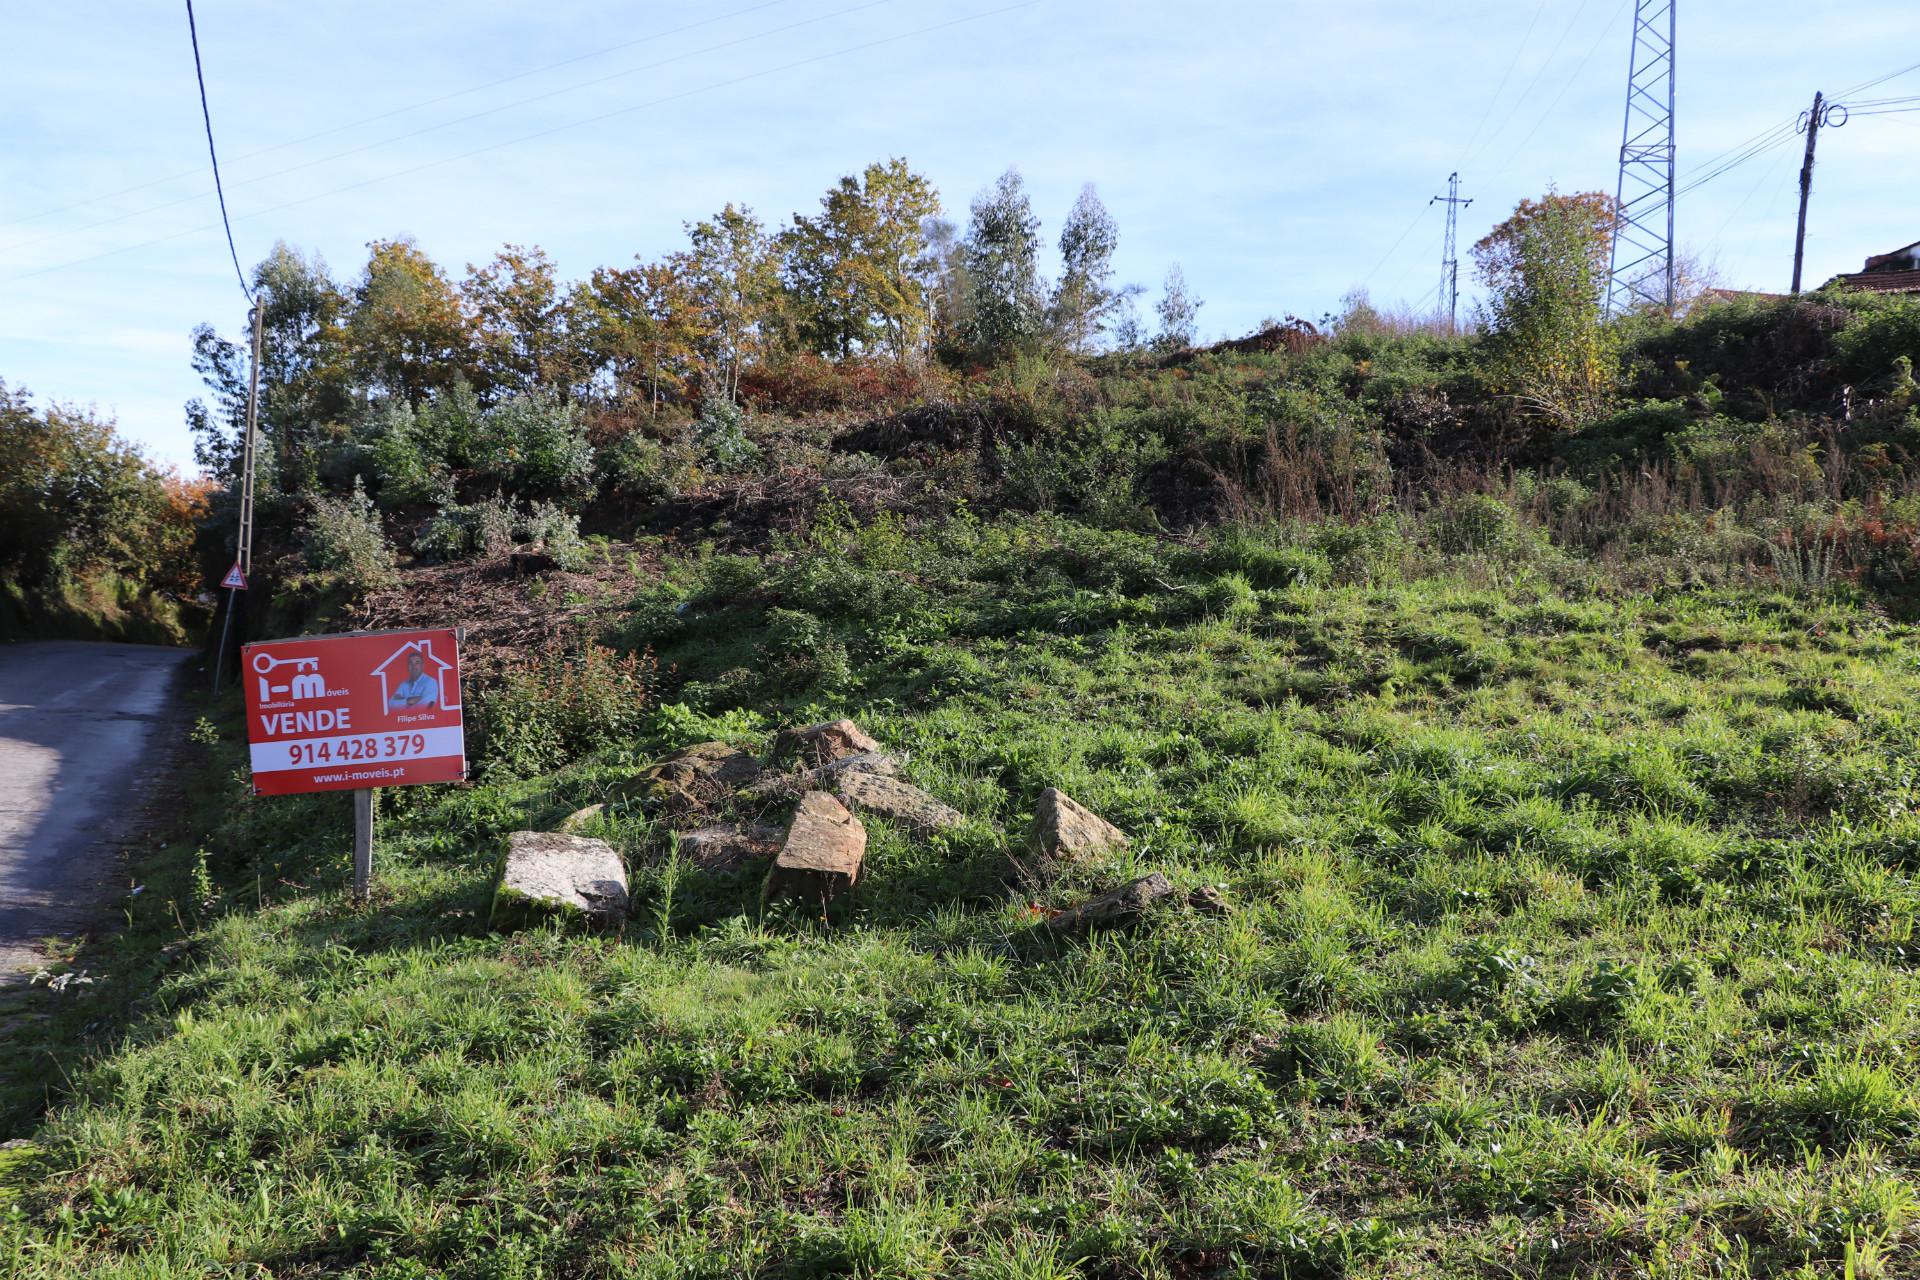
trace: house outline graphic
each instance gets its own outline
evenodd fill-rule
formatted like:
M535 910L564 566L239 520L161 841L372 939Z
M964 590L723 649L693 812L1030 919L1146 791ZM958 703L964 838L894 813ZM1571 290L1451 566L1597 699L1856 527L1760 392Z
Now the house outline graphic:
M426 671L433 677L439 692L438 708L446 710L461 711L457 680L449 689L448 674L454 670L453 664L433 654L431 638L405 643L369 673L380 681L381 707L386 708L389 702L388 668L399 662L403 673L405 658L418 651L422 656Z

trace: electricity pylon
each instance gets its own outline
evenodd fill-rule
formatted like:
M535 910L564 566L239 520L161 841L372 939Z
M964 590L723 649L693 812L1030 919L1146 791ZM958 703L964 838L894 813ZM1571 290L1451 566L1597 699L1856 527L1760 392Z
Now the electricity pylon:
M1615 314L1642 306L1654 306L1671 312L1675 301L1674 225L1675 215L1675 49L1677 0L1636 0L1633 40L1622 141L1608 292L1608 310Z
M1456 170L1449 178L1449 193L1445 196L1434 196L1430 203L1444 202L1447 206L1446 225L1441 268L1440 300L1446 308L1449 321L1449 333L1457 332L1458 270L1457 247L1457 209L1472 204L1471 198L1463 200L1458 196L1460 176Z

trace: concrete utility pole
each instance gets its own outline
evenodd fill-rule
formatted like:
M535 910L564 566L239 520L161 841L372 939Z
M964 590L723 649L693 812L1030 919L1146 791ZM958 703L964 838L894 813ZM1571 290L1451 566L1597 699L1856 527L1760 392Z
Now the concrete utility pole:
M1791 293L1797 295L1801 292L1807 219L1819 132L1823 125L1839 127L1847 122L1846 107L1825 102L1822 92L1816 92L1810 112L1803 117L1799 127L1808 135L1799 181L1800 196Z
M1449 177L1449 193L1445 196L1434 196L1429 204L1444 202L1447 206L1446 226L1441 267L1440 299L1446 307L1449 323L1449 334L1457 331L1458 270L1457 249L1457 221L1458 209L1470 205L1473 199L1462 200L1459 196L1460 174L1456 171Z
M249 383L242 448L242 482L239 533L235 566L244 582L250 577L254 508L254 485L259 385L265 303L257 298L250 312L251 348ZM227 608L213 678L213 691L217 694L220 690L227 644L241 587L229 585L227 589Z

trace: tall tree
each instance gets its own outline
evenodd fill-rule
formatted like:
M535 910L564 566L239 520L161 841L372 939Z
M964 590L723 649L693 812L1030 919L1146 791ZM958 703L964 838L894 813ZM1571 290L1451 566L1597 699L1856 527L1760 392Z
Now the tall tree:
M475 379L481 392L528 393L547 386L570 392L573 373L564 300L557 282L555 265L542 248L505 245L485 268L470 267L460 290L471 332Z
M1118 246L1118 226L1098 196L1096 188L1090 183L1083 187L1062 229L1059 245L1063 264L1062 275L1054 291L1049 312L1050 328L1057 344L1075 353L1089 353L1120 304L1121 294L1112 287L1112 258Z
M869 165L860 177L846 176L821 199L821 213L811 218L798 214L784 239L787 283L799 307L802 338L818 352L843 357L882 346L898 358L922 347L929 331L929 249L923 228L940 210L940 201L929 180L911 170L904 159Z
M273 467L282 485L309 487L317 480L322 442L338 434L337 427L355 416L358 406L345 323L350 302L318 254L305 255L280 241L254 271L255 289L264 306L260 423L273 454Z
M1011 168L971 203L972 218L961 256L969 291L966 337L969 346L979 355L998 356L1031 344L1042 332L1045 311L1044 292L1038 269L1040 220L1034 215L1021 175Z
M956 225L942 216L927 219L921 231L928 248L929 278L929 312L932 346L945 355L957 355L963 350L970 330L971 291L964 263L964 243Z
M568 306L584 359L594 368L607 371L617 392L643 392L655 411L668 391L682 395L695 369L696 344L702 332L692 290L671 261L623 269L599 268L571 293Z
M701 332L695 346L703 365L704 393L731 401L737 399L740 375L747 359L754 353L778 290L778 260L764 227L749 209L728 205L710 220L687 225L691 246L670 260L686 284L701 318Z
M1526 414L1563 428L1575 425L1603 408L1619 378L1619 356L1601 318L1615 214L1615 200L1601 191L1564 195L1550 191L1542 200L1522 200L1512 215L1473 247L1478 275L1489 291L1485 308L1486 339L1481 349L1490 383L1515 399Z
M1191 348L1197 336L1197 313L1204 303L1192 294L1180 265L1176 263L1169 268L1163 286L1162 299L1155 305L1160 327L1153 344L1160 351L1176 351Z
M366 269L355 291L348 327L360 372L375 389L403 399L416 408L431 394L449 388L463 373L469 361L467 327L456 292L441 269L409 238L372 242Z

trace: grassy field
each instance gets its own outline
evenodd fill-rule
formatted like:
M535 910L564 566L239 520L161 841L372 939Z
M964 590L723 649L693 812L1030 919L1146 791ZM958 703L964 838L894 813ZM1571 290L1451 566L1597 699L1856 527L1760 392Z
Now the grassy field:
M668 557L665 580L640 590L615 644L658 654L664 690L636 728L585 753L527 697L491 721L482 786L384 795L377 900L359 909L345 897L345 798L247 799L230 718L207 753L229 814L206 838L209 885L180 868L159 895L194 936L192 955L131 1009L125 1041L73 1067L71 1093L36 1135L43 1153L0 1225L7 1275L862 1277L1920 1276L1920 1011L1917 634L1847 597L1720 587L1633 593L1509 529L1443 539L1384 525L1226 533L1186 546L1045 520L862 525L830 515L762 557ZM847 713L910 759L907 776L968 814L965 828L925 841L876 822L862 886L826 920L758 908L758 880L693 874L667 855L666 827L635 811L602 820L634 872L636 915L622 938L488 932L485 906L504 831L553 823L662 751L714 737L763 746L782 723ZM1043 786L1059 785L1133 834L1131 850L1042 889L1008 894L1004 856ZM1042 911L1147 870L1223 890L1230 917L1172 907L1130 931L1057 942ZM516 778L507 762L572 755L552 773Z

